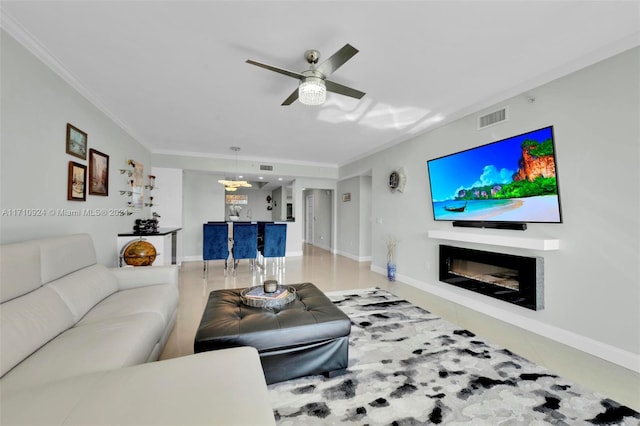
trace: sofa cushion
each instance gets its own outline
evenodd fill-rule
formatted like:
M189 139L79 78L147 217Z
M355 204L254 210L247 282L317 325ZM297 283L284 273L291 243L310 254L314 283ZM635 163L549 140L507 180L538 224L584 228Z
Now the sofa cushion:
M98 303L118 290L118 285L115 277L105 266L96 264L77 271L72 274L65 276L45 285L54 289L66 303L73 314L74 318L74 323L78 321Z
M41 286L40 259L40 249L38 245L27 243L18 243L14 244L4 245L0 247L0 283L2 283L0 290L0 302L2 303L30 292Z
M42 283L48 283L71 273L97 263L97 259L92 239L88 234L78 234L60 237L44 239L38 241L41 252L41 268Z
M59 425L233 425L275 425L267 387L261 369L257 351L249 346L193 355L95 374L83 375L4 396L0 424Z
M162 320L164 328L168 325L177 306L178 298L178 290L172 285L164 284L119 291L103 300L90 310L86 315L77 325L80 326L97 322L112 318L123 317L134 314L141 313L148 313L157 314Z
M175 265L161 265L163 266L111 268L110 270L117 279L120 290L124 290L141 287L167 283L173 285L178 288L178 281L179 268Z
M75 323L72 313L67 306L53 289L46 287L42 287L21 297L11 300L0 305L0 345L2 352L0 359L1 375L3 375L25 358L67 329Z
M163 325L160 316L156 314L144 313L109 319L99 322L70 328L19 364L2 378L2 389L11 391L39 385L56 380L81 374L130 366L146 362L163 331Z

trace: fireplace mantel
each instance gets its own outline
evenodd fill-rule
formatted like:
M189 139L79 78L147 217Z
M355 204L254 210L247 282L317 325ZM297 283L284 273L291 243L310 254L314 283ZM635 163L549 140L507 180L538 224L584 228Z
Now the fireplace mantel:
M527 236L499 235L487 232L486 233L457 231L437 230L431 230L427 232L429 238L453 241L457 241L518 248L539 250L544 251L558 250L560 245L560 239L528 237Z

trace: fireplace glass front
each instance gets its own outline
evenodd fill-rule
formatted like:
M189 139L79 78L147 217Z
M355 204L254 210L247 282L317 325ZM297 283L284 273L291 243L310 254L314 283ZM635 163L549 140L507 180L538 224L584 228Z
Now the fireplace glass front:
M534 310L542 309L544 305L543 288L543 257L526 257L440 245L440 252L439 269L440 281Z

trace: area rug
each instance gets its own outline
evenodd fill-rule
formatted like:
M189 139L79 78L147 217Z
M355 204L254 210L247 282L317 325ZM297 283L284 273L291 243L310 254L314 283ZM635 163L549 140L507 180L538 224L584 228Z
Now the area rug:
M640 413L585 389L507 350L488 343L477 336L383 290L367 289L327 293L331 300L349 316L352 322L348 372L338 377L311 376L270 385L269 390L276 420L279 425L319 425L342 424L375 425L410 425L433 424L460 425L589 425L639 425Z

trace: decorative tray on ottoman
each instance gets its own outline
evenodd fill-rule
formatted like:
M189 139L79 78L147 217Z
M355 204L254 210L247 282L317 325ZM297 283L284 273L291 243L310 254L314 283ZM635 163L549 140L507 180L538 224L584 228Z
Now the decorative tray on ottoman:
M293 287L278 285L276 292L266 293L263 286L250 287L243 290L240 295L243 303L248 306L262 308L272 308L281 307L290 303L296 299L296 291Z

